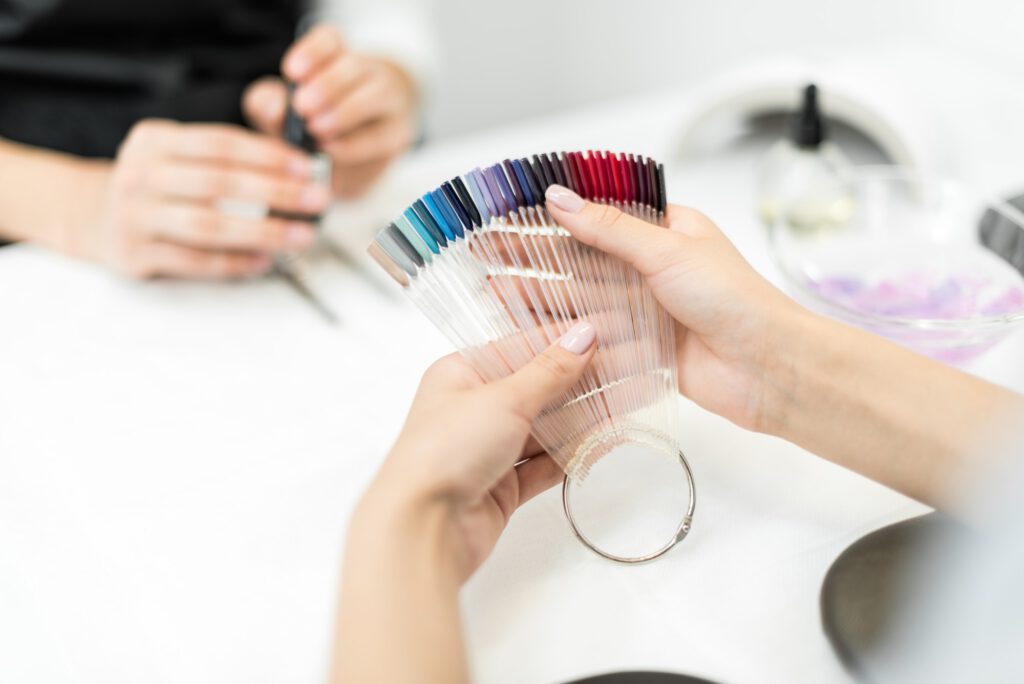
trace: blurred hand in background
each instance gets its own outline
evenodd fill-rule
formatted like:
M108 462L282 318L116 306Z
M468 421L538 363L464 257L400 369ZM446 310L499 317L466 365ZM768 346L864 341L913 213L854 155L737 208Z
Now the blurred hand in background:
M283 76L296 84L293 105L322 149L334 161L333 188L335 195L343 198L356 197L366 192L393 160L411 147L417 135L417 90L413 80L402 68L388 60L359 54L348 50L337 28L325 24L316 27L297 41L285 55L282 64ZM243 109L251 124L259 130L277 136L282 135L287 105L287 88L282 78L266 77L253 83L244 94Z
M120 272L138 277L169 276L200 278L233 278L261 274L270 268L272 252L307 248L316 239L312 223L258 215L243 215L222 210L222 202L248 202L282 212L317 214L329 205L329 191L311 181L311 159L280 140L225 124L185 124L161 120L145 120L133 127L112 164L97 164L92 173L92 182L83 184L82 206L93 207L80 215L80 226L68 232L62 248L68 253L107 265Z

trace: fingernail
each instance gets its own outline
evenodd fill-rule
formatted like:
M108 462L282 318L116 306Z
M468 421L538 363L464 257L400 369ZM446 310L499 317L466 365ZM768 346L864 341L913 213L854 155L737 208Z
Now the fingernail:
M263 255L253 259L253 270L259 272L267 272L272 266L272 258L267 255Z
M577 194L569 189L559 185L551 185L546 191L545 195L547 200L561 210L571 213L578 213L585 207L585 201Z
M300 198L300 204L302 208L311 211L318 211L326 208L330 200L329 194L326 188L320 185L314 185L306 188L303 192Z
M581 355L588 351L593 345L596 339L596 330L592 325L586 322L580 322L575 325L563 335L559 341L559 345L564 349L574 354Z
M294 108L301 113L314 109L319 104L320 98L317 90L309 86L296 89L293 101Z
M286 231L285 237L287 246L302 249L312 246L316 239L316 232L311 226L299 223L289 225Z
M284 66L288 76L295 80L300 79L306 72L310 66L310 62L303 53L296 53L291 55Z
M265 118L269 121L275 120L281 115L282 103L278 98L271 96L271 93L260 91L260 98L261 102L258 101L255 106L262 110Z

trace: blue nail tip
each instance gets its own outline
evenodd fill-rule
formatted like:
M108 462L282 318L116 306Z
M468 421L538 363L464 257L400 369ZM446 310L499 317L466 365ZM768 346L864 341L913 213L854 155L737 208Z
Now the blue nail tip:
M496 219L515 222L523 220L520 211L532 207L544 207L546 190L552 185L559 184L601 201L615 200L634 207L645 207L657 214L667 210L664 166L644 156L589 151L541 153L517 159L509 159L485 168L477 168L443 183L412 203L398 218L379 233L375 241L383 254L395 262L397 268L413 276L437 255L442 255L452 242L471 238L473 233L488 226Z

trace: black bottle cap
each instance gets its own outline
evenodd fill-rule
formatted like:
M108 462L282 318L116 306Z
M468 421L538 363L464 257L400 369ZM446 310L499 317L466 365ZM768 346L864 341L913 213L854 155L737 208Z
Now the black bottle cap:
M795 114L791 121L790 138L794 144L801 148L810 149L818 148L827 136L826 124L818 104L818 93L817 88L814 84L810 84L805 87L800 111Z
M308 153L316 153L318 149L318 143L308 130L305 122L295 111L292 106L292 100L296 85L290 82L287 87L287 105L284 126L284 134L286 141Z

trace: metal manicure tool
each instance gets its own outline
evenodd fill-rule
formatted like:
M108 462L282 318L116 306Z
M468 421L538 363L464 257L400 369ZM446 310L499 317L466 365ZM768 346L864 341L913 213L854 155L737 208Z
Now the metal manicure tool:
M304 121L299 117L292 106L292 97L295 88L294 84L288 84L288 99L284 129L285 140L313 155L312 177L315 182L329 187L331 183L332 162L329 156L317 150L315 141L306 128ZM279 277L314 308L323 319L332 325L340 325L340 319L337 315L310 286L300 267L301 256L294 254L281 254L274 257L271 274ZM271 211L272 215L284 218L312 221L318 224L322 217L302 216Z

